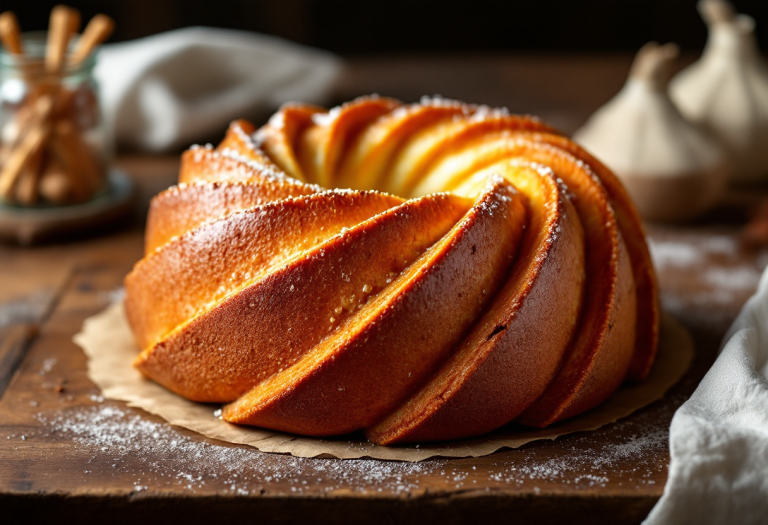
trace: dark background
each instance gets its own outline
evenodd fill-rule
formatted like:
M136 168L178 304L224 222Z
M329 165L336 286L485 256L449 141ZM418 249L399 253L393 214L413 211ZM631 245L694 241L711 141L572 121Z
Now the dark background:
M387 1L297 0L70 0L64 2L79 9L86 20L100 11L117 20L117 29L111 41L127 40L186 26L203 25L263 32L346 55L404 52L469 51L633 51L651 40L676 42L685 50L698 50L703 46L706 35L705 27L696 10L694 0L552 0L506 1L476 0L391 0ZM20 0L0 0L0 10L15 10L24 31L46 29L50 9L62 1ZM768 49L768 0L734 0L737 9L756 18L761 49Z

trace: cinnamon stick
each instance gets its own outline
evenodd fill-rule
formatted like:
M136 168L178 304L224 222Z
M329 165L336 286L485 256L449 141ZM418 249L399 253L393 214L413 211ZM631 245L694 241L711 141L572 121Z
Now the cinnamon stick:
M16 200L20 203L27 205L33 204L37 201L39 193L38 187L44 162L44 148L40 148L31 155L17 181L15 194Z
M74 32L73 28L79 18L79 14L70 7L59 5L53 8L50 17L46 55L46 72L54 74L59 73L63 66L69 42Z
M50 95L44 95L35 101L34 113L27 128L22 134L18 142L9 154L0 171L0 193L5 199L10 199L17 179L32 155L40 148L50 133L51 129L48 119L53 107L53 101Z
M114 29L114 21L109 17L103 14L98 14L92 18L86 27L78 41L74 51L69 60L70 64L74 65L78 65L84 61L93 51L96 47L105 41L110 36Z
M51 129L50 124L44 122L40 125L34 127L27 132L22 139L18 147L13 150L5 164L0 175L0 194L5 198L10 200L13 194L14 187L18 178L31 156L43 145L50 133Z
M0 41L9 53L19 55L23 54L23 45L22 45L20 28L16 17L14 13L9 11L0 14Z
M81 16L80 12L76 9L68 6L64 6L69 10L69 25L68 30L70 38L78 32L80 28L81 22Z

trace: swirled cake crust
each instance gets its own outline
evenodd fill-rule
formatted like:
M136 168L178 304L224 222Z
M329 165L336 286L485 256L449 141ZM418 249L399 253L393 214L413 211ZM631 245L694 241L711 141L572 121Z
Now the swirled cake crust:
M144 257L126 278L126 312L141 352L134 363L145 375L190 400L225 403L223 418L229 422L324 437L361 431L378 444L443 440L476 436L513 421L540 428L591 409L612 394L624 380L643 380L654 361L659 329L658 290L639 216L620 182L604 165L556 130L531 117L443 99L424 99L415 105L369 95L330 110L303 104L287 104L259 130L244 120L233 122L220 146L193 147L183 154L179 184L157 195L150 204Z

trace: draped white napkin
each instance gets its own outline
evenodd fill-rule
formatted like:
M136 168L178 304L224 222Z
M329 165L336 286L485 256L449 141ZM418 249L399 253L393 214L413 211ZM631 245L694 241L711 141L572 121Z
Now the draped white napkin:
M186 146L196 141L224 132L226 125L233 119L272 111L281 103L293 100L322 104L341 71L341 61L331 54L260 34L201 27L192 27L168 32L133 41L103 46L94 72L100 85L105 118L119 143L150 151L158 151Z
M670 430L671 461L668 480L662 497L644 523L648 525L678 524L768 524L768 269L762 276L756 293L746 304L726 335L720 355L689 400L684 403L673 417Z

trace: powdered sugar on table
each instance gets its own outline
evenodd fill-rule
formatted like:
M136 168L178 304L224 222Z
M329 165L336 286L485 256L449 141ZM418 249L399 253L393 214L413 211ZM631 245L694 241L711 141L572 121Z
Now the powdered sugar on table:
M581 488L603 486L618 471L629 487L650 484L659 470L665 470L669 418L681 399L596 432L610 432L619 436L612 440L595 439L594 433L578 434L549 445L557 447L556 454L535 445L502 454L490 469L481 473L472 467L473 459L451 460L439 459L413 463L362 459L358 460L315 459L261 453L251 448L225 445L205 440L192 433L177 429L142 412L106 402L90 408L74 408L52 413L41 412L37 417L57 440L71 443L80 452L90 456L82 474L87 475L106 463L133 483L135 492L145 490L150 479L152 488L180 487L193 491L223 485L226 492L242 495L269 492L270 482L290 482L292 492L305 493L344 491L374 491L388 495L406 495L428 491L432 479L448 481L458 489L470 490L481 485L486 490L512 487L548 490L553 485L566 484ZM620 469L627 464L626 472Z

